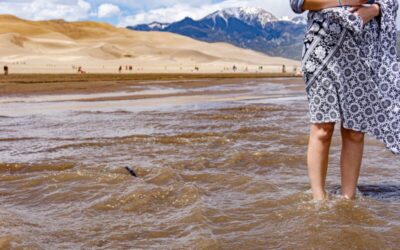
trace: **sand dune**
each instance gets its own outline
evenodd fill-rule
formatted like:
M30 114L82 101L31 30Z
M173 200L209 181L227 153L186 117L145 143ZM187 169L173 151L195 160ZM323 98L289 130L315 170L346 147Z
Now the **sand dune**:
M135 69L131 72L146 72L192 72L196 66L205 72L221 72L227 67L231 68L235 63L241 71L245 69L256 70L260 65L264 65L264 71L281 71L281 64L287 64L289 71L291 66L298 66L299 62L277 57L270 57L260 53L235 47L224 43L205 43L175 34L159 32L139 32L115 27L109 24L93 22L66 22L62 20L42 21L31 21L23 20L11 15L0 15L0 64L8 64L12 72L43 73L74 72L72 65L79 65L89 72L115 72L120 65L132 65Z

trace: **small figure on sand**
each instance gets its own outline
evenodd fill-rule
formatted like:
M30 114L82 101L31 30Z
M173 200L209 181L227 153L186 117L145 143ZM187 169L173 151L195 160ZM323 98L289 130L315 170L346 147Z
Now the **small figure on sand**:
M286 65L282 65L282 73L286 73Z
M233 65L233 70L235 73L237 69L236 65Z
M120 65L118 70L120 74L122 71L122 66L121 67Z
M4 69L4 74L6 77L9 73L9 69L7 65L5 65L3 69Z
M86 74L87 72L82 69L82 66L79 66L78 69L78 73L82 74Z
M132 71L133 70L133 66L131 64L129 67L129 71Z
M298 70L297 66L294 66L293 71L294 76L299 76L300 75L300 71L299 73Z

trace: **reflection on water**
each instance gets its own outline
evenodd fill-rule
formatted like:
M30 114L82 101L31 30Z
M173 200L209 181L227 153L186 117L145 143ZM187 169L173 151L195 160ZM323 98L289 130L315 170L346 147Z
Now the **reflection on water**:
M292 249L296 248L337 249L394 249L399 246L400 220L400 188L397 158L386 151L380 143L374 140L367 140L366 154L359 189L360 198L355 201L345 201L334 195L340 187L339 156L339 139L335 137L327 183L329 191L333 194L333 200L325 204L311 203L305 160L308 128L307 105L303 93L289 84L270 83L266 80L250 81L244 79L241 83L197 89L178 87L174 89L155 85L142 87L145 94L166 94L189 93L188 95L131 99L86 101L92 96L64 96L36 97L3 101L0 106L0 248L11 246L33 249L129 249L151 249L163 247L170 249ZM125 170L126 166L132 167L139 176L135 179ZM101 97L114 97L120 93L104 93Z

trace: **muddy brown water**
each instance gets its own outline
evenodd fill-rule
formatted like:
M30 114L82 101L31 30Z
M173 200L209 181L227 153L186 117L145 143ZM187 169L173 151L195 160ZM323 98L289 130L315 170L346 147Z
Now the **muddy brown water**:
M327 185L333 199L323 205L311 202L305 159L308 135L307 104L301 83L272 83L268 79L244 80L229 84L192 88L179 84L174 87L147 82L140 91L69 95L1 97L0 105L0 248L23 249L400 249L400 185L399 158L384 149L381 143L368 136L366 151L358 189L358 198L354 201L343 200L337 194L340 187L339 157L340 153L340 138L337 130L332 149ZM125 170L125 166L133 168L139 177L134 178ZM141 95L135 100L132 95ZM149 99L142 95L153 95Z

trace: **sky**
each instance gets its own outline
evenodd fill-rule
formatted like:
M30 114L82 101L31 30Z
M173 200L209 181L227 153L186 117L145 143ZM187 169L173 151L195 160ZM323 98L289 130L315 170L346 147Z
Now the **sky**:
M171 22L180 20L188 16L194 19L199 19L219 9L231 7L259 7L264 9L279 17L287 16L294 17L295 15L290 8L289 4L289 0L157 0L57 0L0 0L0 14L12 14L24 19L35 20L63 19L69 21L90 20L107 22L122 27L155 21L164 22Z

